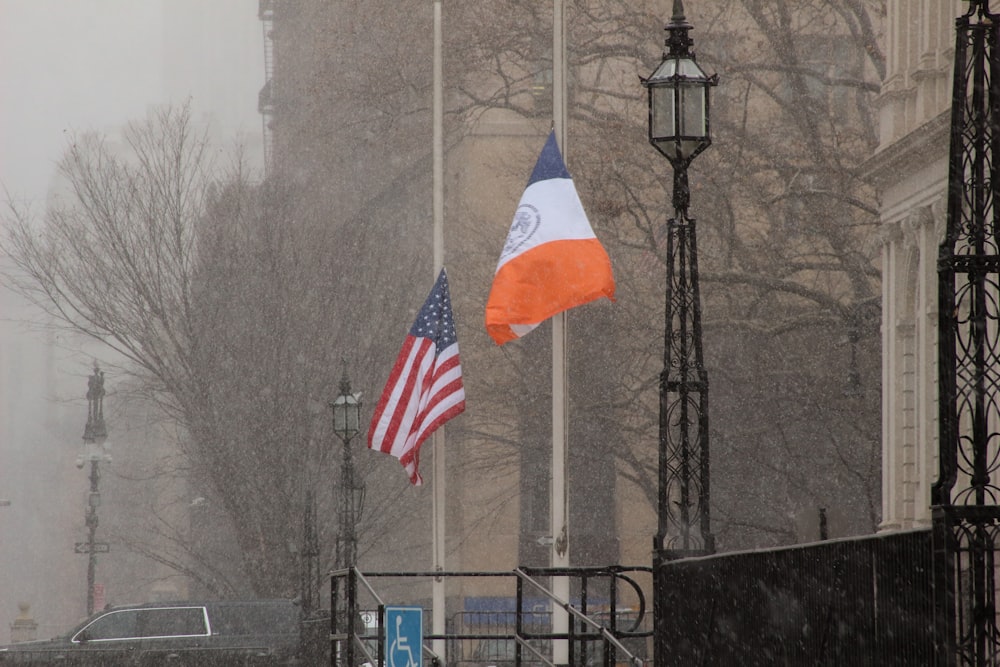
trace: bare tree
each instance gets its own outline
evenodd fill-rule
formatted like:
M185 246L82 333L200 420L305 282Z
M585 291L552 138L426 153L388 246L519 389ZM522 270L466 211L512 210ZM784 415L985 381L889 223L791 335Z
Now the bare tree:
M131 472L135 480L175 480L152 503L135 503L135 510L146 512L145 532L118 536L135 550L182 573L213 594L291 595L298 591L299 557L293 546L302 544L305 490L314 490L320 506L321 570L333 565L339 495L339 448L334 448L326 402L334 397L343 353L330 323L348 319L335 288L341 276L329 270L328 245L317 244L311 228L294 222L294 189L276 182L256 186L240 169L220 170L204 135L195 131L187 107L156 110L146 121L128 125L122 146L96 135L82 135L71 144L59 168L70 192L51 205L40 225L22 210L11 209L3 246L14 267L4 278L18 291L46 312L55 325L96 338L117 355L122 394L147 401L177 432L163 440L169 445L149 469ZM360 519L363 548L406 519L408 512L381 513L378 508L406 485L377 484ZM389 471L372 458L359 462L360 473L385 476Z

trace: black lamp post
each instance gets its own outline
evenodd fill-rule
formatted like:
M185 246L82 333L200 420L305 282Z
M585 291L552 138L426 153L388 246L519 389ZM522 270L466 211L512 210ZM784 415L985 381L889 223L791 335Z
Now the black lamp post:
M86 543L76 545L76 552L88 554L87 585L87 616L94 612L95 601L94 597L96 566L96 555L99 549L107 551L107 544L96 543L96 531L99 524L98 509L100 504L99 481L100 477L99 464L111 460L104 450L107 438L107 431L103 415L104 381L104 374L95 362L93 374L88 378L88 416L83 437L85 451L77 460L77 467L82 468L88 460L90 464L90 489L85 517L85 524L88 530L88 538Z
M708 379L703 360L702 335L695 221L687 216L690 199L687 170L693 159L710 145L709 120L709 88L717 84L717 76L708 77L695 60L682 0L674 0L673 14L665 29L667 33L662 61L650 77L641 81L648 91L650 143L670 161L674 171L673 198L674 217L668 220L665 300L664 361L659 383L658 493L658 528L654 540L653 569L654 664L659 667L667 664L667 597L662 574L665 560L714 553L714 539L710 532L709 495Z
M355 472L350 442L360 432L361 424L360 417L362 404L360 393L352 393L345 362L345 368L340 384L340 393L330 405L333 413L333 431L343 441L344 448L341 481L341 522L337 553L337 564L341 567L354 567L357 559L357 549L356 522L358 518L358 510L362 500L359 496L359 490L363 493L363 487L358 487L355 478Z
M660 400L658 455L658 529L653 543L657 559L714 553L714 539L710 533L709 502L708 384L703 357L695 220L688 217L689 194L687 169L694 158L710 145L709 122L709 89L717 83L717 75L707 76L696 62L688 32L692 27L685 19L682 0L674 0L673 16L666 26L665 50L660 64L650 77L641 81L649 93L649 142L670 161L674 172L673 205L675 216L668 221L667 273L665 303L664 362L659 384Z
M971 0L967 13L957 19L951 119L946 232L938 253L938 305L939 477L932 487L934 562L936 617L936 640L938 665L993 665L1000 650L996 621L997 606L996 563L1000 546L996 528L1000 523L1000 463L996 448L1000 433L997 371L1000 354L1000 312L997 307L1000 286L1000 86L1000 14L990 12L988 0Z

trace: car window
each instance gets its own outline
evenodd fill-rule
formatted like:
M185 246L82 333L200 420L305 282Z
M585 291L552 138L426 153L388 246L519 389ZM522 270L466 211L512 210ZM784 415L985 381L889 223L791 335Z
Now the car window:
M207 635L207 630L204 611L202 607L175 607L167 608L146 609L139 611L138 626L139 636L144 638L182 636L192 636Z
M267 605L234 605L221 606L213 609L211 615L212 631L217 634L232 635L249 635L262 633L281 634L296 634L298 630L298 610L294 607L279 607Z
M137 612L133 610L124 610L122 611L112 611L96 619L82 629L73 637L72 641L94 641L133 638L137 636Z

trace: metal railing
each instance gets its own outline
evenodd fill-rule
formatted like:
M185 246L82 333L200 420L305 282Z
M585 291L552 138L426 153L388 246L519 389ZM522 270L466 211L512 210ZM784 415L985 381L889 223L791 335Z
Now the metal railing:
M377 578L394 578L406 580L410 589L420 580L430 581L437 577L448 578L488 577L510 579L513 587L510 606L502 609L485 609L453 612L444 634L424 633L424 654L432 665L442 661L428 646L435 640L445 640L449 665L550 666L553 641L566 640L569 653L569 664L591 667L641 667L645 661L652 632L642 585L635 578L637 574L648 578L653 570L648 567L609 566L582 568L519 568L513 571L497 572L361 572L354 568L331 572L330 663L334 665L385 664L385 602L371 582ZM537 580L554 576L569 577L574 583L574 600L562 600ZM568 632L553 632L551 620L555 609L564 609L569 618ZM619 594L628 594L635 603L635 607L621 608L618 604ZM420 604L420 600L409 599L407 604ZM370 622L358 622L366 615Z

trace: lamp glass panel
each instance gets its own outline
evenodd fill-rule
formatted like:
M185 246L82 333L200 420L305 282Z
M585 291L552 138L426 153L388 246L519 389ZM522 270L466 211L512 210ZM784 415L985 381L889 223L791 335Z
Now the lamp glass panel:
M706 137L706 89L704 85L682 83L678 86L680 117L679 136L688 137Z
M688 158L695 154L696 151L702 146L703 142L700 140L683 140L677 142L677 149L678 157L683 158Z
M667 86L654 86L650 88L652 112L651 129L651 139L659 139L676 136L675 117L675 92L673 87Z
M334 400L333 411L334 431L339 435L346 438L355 436L360 429L360 405L353 396L343 396L343 395Z
M671 79L677 74L678 62L677 58L665 58L660 64L651 76L648 81L655 82Z
M360 429L360 405L357 401L353 400L348 403L347 410L347 428L352 434L356 434Z
M677 73L682 77L694 79L707 80L708 78L705 73L695 61L689 58L682 58L678 60L677 69Z

